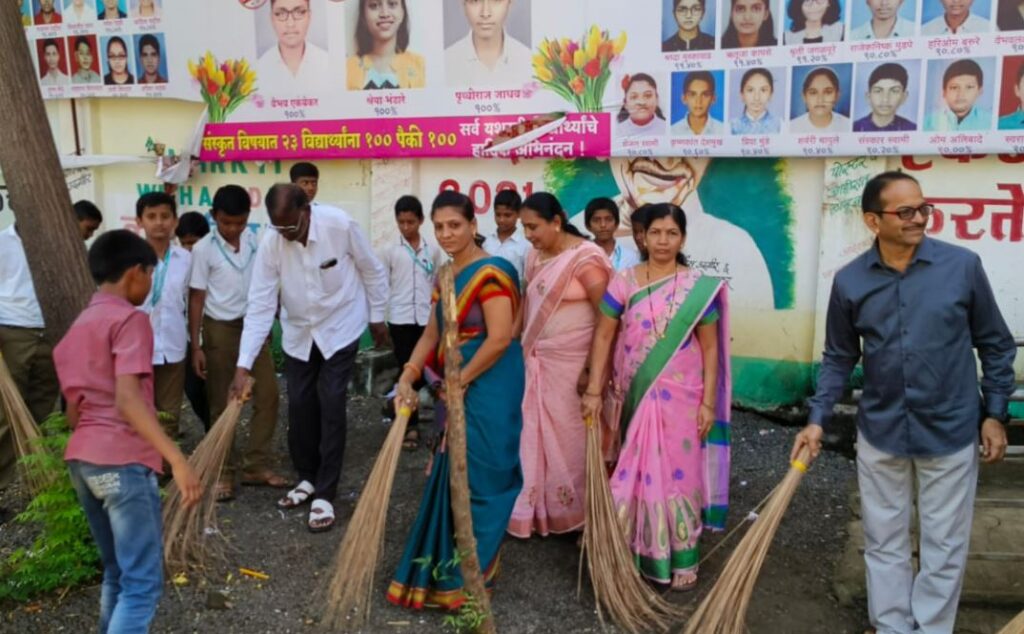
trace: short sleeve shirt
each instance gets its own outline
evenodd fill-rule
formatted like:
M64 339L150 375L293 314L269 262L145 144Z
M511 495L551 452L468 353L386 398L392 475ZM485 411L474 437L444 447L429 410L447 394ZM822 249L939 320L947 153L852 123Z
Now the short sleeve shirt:
M63 395L68 402L76 404L80 413L79 421L71 436L65 454L65 460L77 460L106 467L140 463L158 473L162 471L162 460L158 451L135 432L134 428L119 413L115 400L116 377L135 375L140 377L143 398L156 416L153 395L153 334L148 317L123 298L100 292L94 295L89 305L80 315L54 350L54 360Z

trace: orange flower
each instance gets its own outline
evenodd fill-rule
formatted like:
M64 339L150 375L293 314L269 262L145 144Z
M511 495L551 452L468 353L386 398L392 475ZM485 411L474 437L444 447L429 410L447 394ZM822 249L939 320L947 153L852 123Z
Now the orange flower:
M570 54L568 50L562 49L560 57L562 64L566 67L571 67L573 63L573 58L571 54Z
M613 56L614 52L614 43L610 41L604 41L599 45L598 52L598 58L605 61L610 61Z
M221 94L218 101L221 107L226 107L230 101L229 95L225 94Z
M575 94L579 95L583 93L585 89L585 84L581 76L575 76L569 83L570 88L574 91Z

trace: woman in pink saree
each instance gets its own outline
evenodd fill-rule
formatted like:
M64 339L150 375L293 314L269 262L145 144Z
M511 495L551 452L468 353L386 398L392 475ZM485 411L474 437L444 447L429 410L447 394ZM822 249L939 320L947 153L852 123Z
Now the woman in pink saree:
M687 266L681 252L686 236L686 218L681 208L667 203L649 206L645 222L648 257L645 262L619 273L611 282L601 304L602 315L595 334L591 355L592 371L582 403L583 417L604 421L604 433L618 439L624 428L625 436L611 479L611 490L619 517L627 531L638 568L646 578L686 591L697 585L698 541L704 527L719 531L724 525L728 501L730 384L728 346L728 307L725 281L702 274ZM602 385L603 372L615 342L611 385Z
M611 264L602 249L581 237L554 196L541 191L528 197L521 207L521 220L527 238L534 247L527 256L525 271L526 289L522 340L526 365L526 387L523 402L523 429L520 442L520 456L525 483L513 509L508 532L515 537L528 538L535 532L543 536L580 530L584 522L585 466L585 429L580 412L579 387L585 382L588 355L598 315L598 307L611 274Z

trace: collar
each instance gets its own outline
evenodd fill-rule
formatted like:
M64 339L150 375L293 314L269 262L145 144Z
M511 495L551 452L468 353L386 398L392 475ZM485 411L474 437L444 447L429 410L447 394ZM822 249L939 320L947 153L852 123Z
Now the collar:
M458 44L460 45L463 58L468 61L479 62L481 63L473 42L473 35L471 30ZM502 50L498 60L498 64L509 65L509 44L510 38L508 32L503 29L502 36Z
M317 221L317 214L314 214L311 208L309 215L309 226L307 238L307 244L318 241L319 235L319 224Z
M96 305L105 304L126 307L134 309L135 307L125 298L103 291L96 291L93 295L89 305Z
M427 253L428 249L427 243L421 234L420 239L420 245L419 249L413 248L411 244L401 235L399 235L400 244L406 246L416 254L423 253Z
M519 229L517 228L506 241L512 241L517 243L522 239L520 236ZM494 239L501 243L502 241L496 230L490 233L489 237Z
M910 262L910 267L919 262L932 264L936 258L934 241L925 236L917 248ZM870 267L888 269L881 258L877 237L871 248L867 253L867 261Z

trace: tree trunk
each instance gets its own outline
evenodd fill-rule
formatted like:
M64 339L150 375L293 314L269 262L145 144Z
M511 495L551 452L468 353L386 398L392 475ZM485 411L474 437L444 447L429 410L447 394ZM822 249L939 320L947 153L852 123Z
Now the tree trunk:
M457 305L453 265L449 263L440 270L440 286L444 317L444 366L446 386L447 416L446 438L450 467L450 492L456 543L465 590L476 602L483 620L477 631L486 634L493 634L496 630L478 558L476 539L473 530L468 474L466 424L461 377L462 358L458 340Z
M4 119L0 126L0 165L9 193L10 201L45 321L47 338L54 343L62 337L96 289L88 270L85 251L72 210L72 205L39 88L31 54L17 6L8 0L0 3L0 51L4 52L0 70L0 109Z

